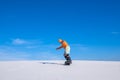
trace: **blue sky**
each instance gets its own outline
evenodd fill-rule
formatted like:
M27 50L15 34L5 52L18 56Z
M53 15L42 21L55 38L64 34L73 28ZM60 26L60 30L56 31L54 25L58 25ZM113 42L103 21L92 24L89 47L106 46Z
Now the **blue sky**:
M120 61L120 4L119 6L120 2L119 0L1 0L0 3L0 60L47 60L51 59L53 60L60 59L64 59L63 54L63 49L58 51L56 51L56 47L60 46L60 45L57 40L61 38L67 41L71 47L71 55L72 59L89 60L109 60L116 61L114 60Z

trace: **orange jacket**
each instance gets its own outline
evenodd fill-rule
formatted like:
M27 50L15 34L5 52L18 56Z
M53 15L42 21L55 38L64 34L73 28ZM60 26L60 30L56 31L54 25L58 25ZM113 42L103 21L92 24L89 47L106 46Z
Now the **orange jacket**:
M62 41L61 44L60 48L66 48L68 45L69 44L65 41Z

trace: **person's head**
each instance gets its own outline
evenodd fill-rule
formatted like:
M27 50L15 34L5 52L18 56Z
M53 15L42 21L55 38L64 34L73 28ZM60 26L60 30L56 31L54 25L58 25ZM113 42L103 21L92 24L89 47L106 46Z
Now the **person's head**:
M62 39L58 39L58 42L62 43L60 42L64 41Z

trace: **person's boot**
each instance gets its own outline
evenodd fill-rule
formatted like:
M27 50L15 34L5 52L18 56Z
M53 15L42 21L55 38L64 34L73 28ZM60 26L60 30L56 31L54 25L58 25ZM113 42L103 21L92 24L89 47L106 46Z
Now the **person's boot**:
M65 56L65 57L68 63L72 64L72 61L69 55Z

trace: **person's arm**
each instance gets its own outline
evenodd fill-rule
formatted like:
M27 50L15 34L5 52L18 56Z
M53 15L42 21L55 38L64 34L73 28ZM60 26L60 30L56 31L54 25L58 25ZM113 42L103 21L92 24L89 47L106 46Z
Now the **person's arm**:
M61 47L56 48L56 50L63 48L63 46L59 46Z
M64 43L63 45L64 40L63 42L62 40L61 45L61 46L55 49L57 50L63 48Z

